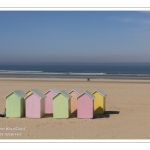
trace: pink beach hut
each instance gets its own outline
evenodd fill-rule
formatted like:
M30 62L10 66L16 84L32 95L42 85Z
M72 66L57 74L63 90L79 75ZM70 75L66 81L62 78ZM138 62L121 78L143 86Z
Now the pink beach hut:
M93 93L92 95L89 91L85 91L84 93L80 95L77 99L77 118L93 118L94 110L93 108L94 104L93 106L94 100L94 98Z
M45 98L46 96L41 92L37 89L33 89L29 90L30 92L30 94L26 96L28 97L25 98L25 116L28 118L40 118L44 116L45 114Z
M52 114L53 112L53 97L55 96L60 92L56 89L55 88L48 90L45 94L46 98L45 99L45 114Z
M69 92L70 96L71 94L70 104L71 114L77 114L77 97L82 94L82 92L76 88Z

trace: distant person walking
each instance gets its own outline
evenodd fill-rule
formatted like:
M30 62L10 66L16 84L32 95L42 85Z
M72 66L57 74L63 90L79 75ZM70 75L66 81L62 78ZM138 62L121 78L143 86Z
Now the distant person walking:
M6 117L6 107L5 110L3 114L0 114L0 117Z
M90 78L87 78L87 81L90 81Z

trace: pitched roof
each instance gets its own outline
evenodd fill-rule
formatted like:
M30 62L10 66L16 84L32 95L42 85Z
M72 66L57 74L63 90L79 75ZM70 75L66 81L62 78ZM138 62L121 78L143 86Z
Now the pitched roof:
M79 96L78 95L77 99L83 95L86 94L92 98L93 100L94 98L93 94L86 90L86 91Z
M70 97L71 99L71 95L66 92L67 91L62 90L61 92L57 93L58 94L53 97L53 100L56 96L57 98L57 95L61 94L62 94L69 99Z
M26 96L26 95L23 91L19 90L16 90L10 93L10 94L5 97L6 98L12 94L13 93L17 94L20 98L25 98Z
M58 94L60 92L55 88L53 88L44 93L46 94L50 91L51 91L55 94Z
M67 91L62 90L61 93L68 98L72 97L71 96L71 95L66 92Z
M45 97L45 95L37 89L30 89L28 92L30 91L38 96L38 97L43 98ZM28 95L27 97L31 95L32 94Z
M104 92L98 89L92 93L94 94L96 92L100 93L101 95L105 97L106 96L107 96Z
M69 92L69 94L74 91L80 95L81 94L83 93L78 89L76 88L72 90Z

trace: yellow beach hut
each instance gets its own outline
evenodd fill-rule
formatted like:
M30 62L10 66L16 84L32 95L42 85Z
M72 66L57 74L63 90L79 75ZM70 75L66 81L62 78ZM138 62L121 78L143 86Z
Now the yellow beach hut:
M106 97L107 95L105 93L98 89L99 90L94 91L93 94L95 98L94 99L94 114L104 114L105 110L105 105Z
M31 91L27 91L26 94L27 96L31 94L32 92Z

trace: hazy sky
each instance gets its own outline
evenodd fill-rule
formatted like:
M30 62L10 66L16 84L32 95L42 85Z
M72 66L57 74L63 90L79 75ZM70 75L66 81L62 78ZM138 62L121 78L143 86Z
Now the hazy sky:
M150 62L150 12L145 11L76 11L0 11L0 62L105 62Z

